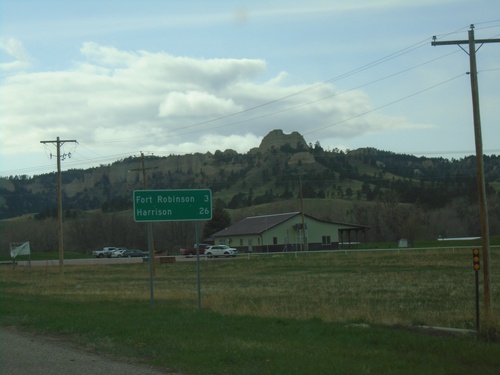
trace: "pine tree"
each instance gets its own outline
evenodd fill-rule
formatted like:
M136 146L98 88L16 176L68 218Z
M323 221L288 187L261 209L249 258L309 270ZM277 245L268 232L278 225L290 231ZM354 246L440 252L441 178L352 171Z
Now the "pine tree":
M205 239L209 238L213 234L230 226L231 224L231 218L228 212L223 207L219 206L215 206L212 212L212 219L206 222L204 226L203 233L203 238Z

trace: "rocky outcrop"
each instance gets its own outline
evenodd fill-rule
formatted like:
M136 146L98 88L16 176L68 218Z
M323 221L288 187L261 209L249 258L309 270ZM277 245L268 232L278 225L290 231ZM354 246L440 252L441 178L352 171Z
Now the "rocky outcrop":
M299 149L307 150L309 148L307 144L301 134L297 132L293 132L289 134L285 134L282 130L278 129L279 130L274 130L267 134L263 139L259 147L259 151L266 151L274 149L279 149L283 146L289 145L291 148L296 150Z

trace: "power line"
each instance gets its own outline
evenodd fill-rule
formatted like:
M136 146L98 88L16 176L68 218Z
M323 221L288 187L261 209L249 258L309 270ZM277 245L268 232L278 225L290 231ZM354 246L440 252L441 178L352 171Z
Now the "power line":
M334 77L325 80L321 82L294 92L260 104L235 112L190 125L184 126L181 128L173 129L172 132L194 128L211 123L234 117L260 109L282 101L317 89L325 86L331 83L348 77L369 69L423 47L427 45L429 39L427 38L423 40L374 61L352 70ZM103 141L98 143L117 143L130 138L115 139L108 141ZM186 132L185 131L180 134L173 135L176 136L194 133L198 131ZM437 59L434 59L429 62L435 61ZM272 113L267 115L268 116L272 116ZM149 137L141 139L150 139ZM351 92L352 89L346 90ZM238 124L241 122L237 122L234 124ZM281 111L277 111L279 114ZM224 126L230 126L231 124ZM448 54L443 57L450 55ZM137 138L132 139L137 140Z
M193 131L185 131L188 129L199 127L211 123L234 117L257 110L310 91L323 87L329 83L351 76L406 54L422 47L426 46L428 42L427 38L374 61L352 70L334 77L325 80L319 83L306 88L257 105L246 109L190 125L184 126L181 128L171 130L173 131L182 130L181 134L169 135L169 137L191 134L198 132L197 130ZM217 129L221 127L226 127L235 125L252 120L248 119L216 127L210 129ZM286 109L259 116L253 119L258 119L287 111ZM98 142L101 143L112 143L121 142L127 139L116 139L108 141ZM444 35L450 35L464 30L467 26L465 26L453 32ZM438 58L420 64L414 67L421 66L438 59ZM453 52L442 57L445 57L457 52ZM488 21L483 23L491 23L497 21ZM150 136L141 140L151 139ZM295 106L297 108L307 104ZM351 91L355 89L350 89L345 92ZM340 94L335 94L335 96ZM364 85L359 86L363 87Z
M377 79L337 93L321 98L306 102L301 103L294 106L278 110L253 117L229 123L211 127L211 130L234 126L239 124L257 120L283 113L325 100L333 98L347 93L385 80L410 71L420 67L457 53L457 51L455 51L433 59L414 65L413 66ZM244 113L249 112L291 97L325 86L327 82L348 76L351 73L347 73L336 78L331 79L303 90L297 91L291 94L258 106L255 106L239 112L190 125L178 129L183 131L174 135L171 134L167 137L172 137L197 133L200 130L187 130L205 124L215 122ZM351 71L352 73L362 71L378 64L378 63L364 65L366 67ZM130 139L131 138L124 138L111 140L98 143L115 143ZM149 140L153 138L147 137L145 138L132 138L135 140ZM175 132L176 128L171 131Z
M396 100L381 106L372 109L355 115L343 120L327 125L317 128L308 132L303 133L303 135L308 135L330 127L336 126L360 117L378 110L400 102L408 99L415 96L452 81L464 75L465 73L458 75L449 79L416 92Z

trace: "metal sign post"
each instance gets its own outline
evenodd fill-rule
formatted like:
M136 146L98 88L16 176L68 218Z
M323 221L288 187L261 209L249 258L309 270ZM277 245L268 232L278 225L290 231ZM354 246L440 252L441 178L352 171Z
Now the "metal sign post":
M200 312L202 308L201 301L201 287L200 266L200 251L198 229L198 223L196 223L196 246L197 266L197 284L198 304L198 308Z
M480 317L479 294L479 276L480 264L479 249L475 248L474 250L473 248L473 266L475 274L475 297L476 319L476 329L478 333L480 330Z
M134 221L139 222L180 221L187 221L212 220L212 194L210 189L176 189L174 190L137 190L133 192L133 203ZM153 275L153 269L154 255L152 249L150 238L150 225L148 225L148 246L150 266L150 304L152 309L154 306ZM198 263L198 300L199 308L201 308L199 264L199 253L198 226L196 226L197 259Z

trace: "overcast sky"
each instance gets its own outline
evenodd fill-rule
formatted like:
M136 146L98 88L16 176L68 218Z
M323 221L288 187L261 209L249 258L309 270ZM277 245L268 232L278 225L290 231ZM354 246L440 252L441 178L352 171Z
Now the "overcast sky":
M475 25L475 39L500 38L500 0L303 0L263 1L71 0L1 0L0 8L0 176L41 174L56 171L55 145L39 141L76 140L62 144L62 169L87 168L141 154L160 156L231 149L244 153L260 144L263 137L274 129L301 133L309 144L319 142L324 149L372 147L398 153L456 158L474 154L474 142L469 67L468 45L431 46L433 35L439 40L466 40L471 23ZM488 154L500 154L500 43L488 43L479 48L477 55L484 150Z

